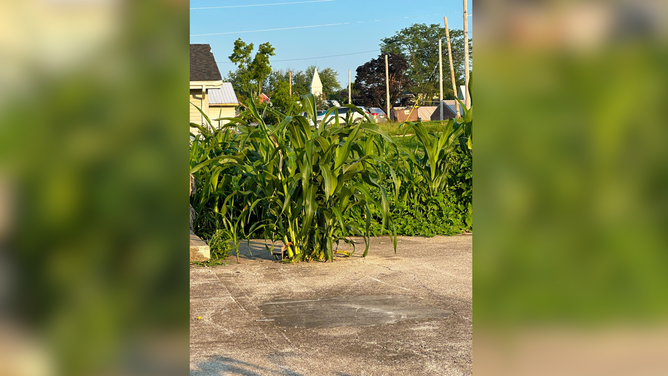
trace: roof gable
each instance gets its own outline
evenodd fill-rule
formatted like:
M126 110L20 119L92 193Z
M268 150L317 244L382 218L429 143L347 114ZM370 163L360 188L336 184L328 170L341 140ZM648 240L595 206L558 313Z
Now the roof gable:
M317 67L314 71L314 74L311 85L311 93L316 96L321 95L323 90L323 86L318 74Z
M190 81L220 81L222 78L209 44L190 44Z

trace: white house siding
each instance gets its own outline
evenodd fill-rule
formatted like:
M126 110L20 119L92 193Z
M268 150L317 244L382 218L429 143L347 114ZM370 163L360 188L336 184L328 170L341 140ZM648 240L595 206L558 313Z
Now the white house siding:
M209 108L208 97L201 89L190 89L190 122L199 124L203 124L205 121L198 110L193 104L201 108L206 114Z
M235 117L235 106L219 106L211 104L209 108L208 114L214 126L218 127L228 123L228 120L217 121L213 120L221 117L230 118Z

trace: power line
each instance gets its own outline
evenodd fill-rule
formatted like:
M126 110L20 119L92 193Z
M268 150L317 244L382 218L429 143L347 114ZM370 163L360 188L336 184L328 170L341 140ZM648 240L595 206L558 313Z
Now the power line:
M354 55L367 53L379 51L379 49L373 49L375 50L371 50L359 52L343 54L333 55L314 57L302 58L288 59L276 60L272 60L272 62L281 62L290 61L307 60L318 59L336 57ZM233 64L233 62L225 62L217 61L217 63L229 64Z
M240 8L252 7L273 6L282 5L303 4L310 3L331 2L336 0L313 0L311 1L304 1L292 2L278 3L260 4L238 5L224 6L210 7L206 7L190 8L190 10L198 10L217 9Z
M298 29L313 28L335 26L349 25L366 23L386 21L404 19L416 18L420 17L439 16L450 14L453 13L440 13L438 14L434 14L413 16L409 16L392 18L372 20L349 22L326 24L316 25L300 26L280 28L255 30L238 31L215 33L202 34L198 34L190 35L190 37L210 36L221 35L262 32L275 31L289 30Z

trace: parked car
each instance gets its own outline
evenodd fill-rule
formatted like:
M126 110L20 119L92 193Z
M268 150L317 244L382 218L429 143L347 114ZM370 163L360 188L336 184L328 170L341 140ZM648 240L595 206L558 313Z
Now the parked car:
M316 110L317 121L319 122L322 118L326 112L328 110ZM309 117L307 112L302 112L301 115L308 118L309 125L313 127L314 125L314 124L313 120Z
M387 122L387 116L385 112L380 108L376 107L371 107L369 110L370 115L374 120L376 123L380 123Z
M356 106L359 108L363 110L366 115L371 116L370 113L369 109L363 106Z
M337 107L336 110L331 113L327 117L325 125L326 124L330 125L335 123L335 116L338 116L341 125L347 125L347 121L349 120L351 124L356 124L364 120L364 116L362 116L359 112L355 111L350 108L346 107ZM317 119L318 125L325 117L328 111L323 111L321 115L320 110Z

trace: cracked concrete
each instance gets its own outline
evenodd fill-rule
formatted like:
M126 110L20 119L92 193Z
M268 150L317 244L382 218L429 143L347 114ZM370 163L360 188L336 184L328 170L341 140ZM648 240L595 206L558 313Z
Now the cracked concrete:
M388 238L373 238L369 255L362 259L360 250L351 258L337 257L333 263L316 262L293 264L276 262L265 249L263 241L254 241L242 250L240 265L232 257L228 265L208 268L191 265L190 376L216 375L472 375L472 235L461 236L426 238L400 237L396 255Z

